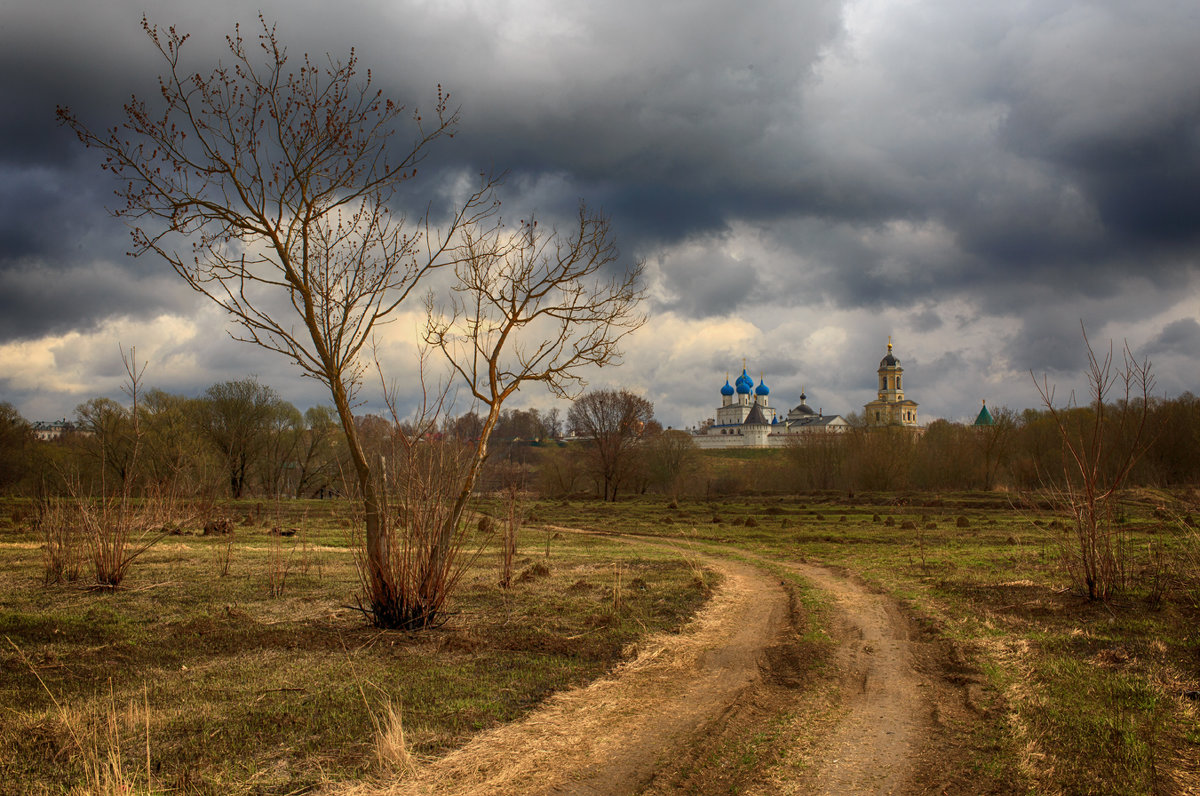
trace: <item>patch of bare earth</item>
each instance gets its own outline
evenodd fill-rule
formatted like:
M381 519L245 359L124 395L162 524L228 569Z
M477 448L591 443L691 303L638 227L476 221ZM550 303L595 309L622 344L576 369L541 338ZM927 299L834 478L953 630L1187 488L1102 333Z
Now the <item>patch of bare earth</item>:
M789 598L780 583L750 565L714 561L712 566L723 574L723 585L702 612L678 635L660 635L649 639L635 657L608 676L585 687L557 695L523 721L487 731L462 748L422 766L399 782L385 786L357 786L350 793L425 794L601 794L638 792L654 775L664 757L691 739L697 727L704 726L724 713L740 694L760 678L759 661L763 650L784 625Z
M921 639L890 599L833 570L806 563L790 566L833 598L835 645L805 639L806 618L788 586L759 566L709 557L705 564L723 573L723 584L706 607L681 634L651 637L633 659L591 685L557 695L524 720L485 732L457 751L420 766L389 784L354 786L350 794L579 794L756 793L883 794L1003 792L1004 787L973 776L986 700L977 673L941 642Z

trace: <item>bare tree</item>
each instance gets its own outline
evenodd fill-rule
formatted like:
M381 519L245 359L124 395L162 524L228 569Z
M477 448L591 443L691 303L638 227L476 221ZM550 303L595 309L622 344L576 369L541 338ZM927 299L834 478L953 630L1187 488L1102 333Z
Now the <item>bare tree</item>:
M140 404L141 416L139 420L143 435L142 472L148 488L163 491L195 493L205 487L205 472L216 467L209 468L210 460L195 417L198 402L180 395L174 395L158 389L148 389Z
M685 475L695 471L699 465L699 451L690 434L684 431L668 429L656 435L650 440L647 451L649 468L652 476L671 497L673 501L678 500L681 484Z
M615 500L645 427L653 418L653 404L645 398L624 390L597 390L586 393L574 402L568 413L568 423L573 433L589 441L592 455L593 471L602 485L605 500Z
M1149 360L1136 360L1126 343L1121 366L1115 366L1112 345L1103 359L1097 357L1084 330L1083 335L1088 357L1089 407L1054 406L1055 391L1045 377L1034 381L1041 398L1056 427L1063 452L1063 479L1059 485L1048 486L1056 503L1073 517L1073 536L1063 547L1063 561L1070 576L1090 600L1106 600L1125 583L1127 554L1122 545L1121 535L1114 521L1115 500L1134 465L1148 445L1146 427L1155 382ZM1114 389L1122 392L1122 398L1114 406L1107 403Z
M26 478L32 469L29 462L34 444L34 436L30 425L10 403L0 401L0 492L6 491L16 486Z
M57 112L86 145L104 153L104 167L119 179L117 215L130 222L135 255L151 252L165 259L190 286L223 307L241 329L234 337L282 354L329 388L343 431L363 503L367 554L375 595L391 592L381 567L389 546L371 465L359 442L352 410L363 372L362 349L429 271L447 262L448 247L460 225L482 222L496 210L490 177L446 213L440 231L433 227L428 213L414 224L393 213L393 202L434 143L453 134L459 118L440 87L432 114L411 113L410 138L400 142L397 125L406 110L373 88L369 71L363 79L353 50L345 62L329 58L320 64L305 56L293 66L273 27L261 19L256 48L244 40L239 27L227 39L231 62L206 74L186 72L179 60L188 37L171 28L163 32L143 18L143 27L166 64L155 109L136 97L124 106L125 123L101 135L93 132L64 107Z
M286 416L287 410L296 411L290 404L286 404L271 387L259 383L254 376L243 379L223 382L209 386L202 398L197 400L195 415L200 432L222 457L231 497L237 499L243 496L252 471L259 467L266 451L270 447L276 421Z
M306 495L313 496L326 493L337 478L337 439L338 431L335 412L329 406L313 406L304 413L305 428L297 452L297 470L295 480L294 497L300 498Z
M134 430L134 418L129 409L109 397L95 397L81 404L75 410L77 426L84 432L80 439L80 445L86 458L90 458L97 467L97 479L102 486L101 491L106 493L110 475L115 479L114 489L125 489L134 477L137 448Z
M982 458L983 478L983 488L989 491L996 488L1001 468L1007 463L1014 439L1016 427L1016 413L1006 407L1002 407L992 412L993 422L991 426L976 427L972 429L975 433L977 447Z
M640 262L607 276L618 256L608 219L580 206L575 224L567 234L540 226L535 220L523 221L516 232L500 227L465 226L456 269L457 280L448 307L439 307L429 298L426 341L441 351L485 413L472 459L442 534L448 539L465 509L488 451L488 441L501 416L503 403L524 384L539 383L557 397L573 397L584 385L584 370L620 362L620 342L646 321L638 308L642 295Z

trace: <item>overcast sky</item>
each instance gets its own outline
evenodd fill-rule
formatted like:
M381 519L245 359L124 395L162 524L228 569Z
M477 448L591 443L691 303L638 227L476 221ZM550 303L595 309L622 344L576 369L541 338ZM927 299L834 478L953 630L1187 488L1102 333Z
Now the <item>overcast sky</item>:
M260 6L293 53L357 53L384 92L410 105L429 106L440 82L462 109L462 133L431 154L425 177L446 183L482 169L507 170L504 205L554 218L585 201L610 215L624 259L647 263L649 322L627 345L624 365L590 374L591 385L629 388L652 400L663 425L690 426L712 415L727 373L765 378L774 407L791 408L806 388L810 404L832 414L858 411L874 396L875 372L890 334L923 418L972 419L981 402L1018 409L1038 405L1030 370L1059 385L1060 397L1081 386L1082 321L1097 349L1124 342L1153 361L1161 396L1200 391L1200 4L1170 1L965 3L960 0L873 0L516 2L272 2ZM120 346L136 346L149 385L194 396L212 383L254 374L302 409L328 399L282 358L228 339L226 319L153 257L129 258L125 223L108 215L113 185L98 158L55 122L55 105L66 104L95 129L111 125L131 93L152 98L162 66L140 27L141 16L192 33L183 62L194 71L212 68L234 23L257 24L242 2L0 0L0 395L30 419L70 418L76 405L99 394L120 397ZM384 365L403 390L414 379L417 306L390 327ZM513 406L551 407L549 396L523 389Z

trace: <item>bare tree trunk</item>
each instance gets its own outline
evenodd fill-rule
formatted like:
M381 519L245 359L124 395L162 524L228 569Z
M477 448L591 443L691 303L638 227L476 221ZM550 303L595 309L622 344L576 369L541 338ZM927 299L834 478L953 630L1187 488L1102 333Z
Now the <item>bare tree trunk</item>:
M383 522L381 506L378 491L358 434L347 392L340 378L330 378L329 382L357 478L364 514L366 549L370 586L370 597L374 603L385 598L393 591L386 575L387 571L386 563L389 552L389 541L386 527Z

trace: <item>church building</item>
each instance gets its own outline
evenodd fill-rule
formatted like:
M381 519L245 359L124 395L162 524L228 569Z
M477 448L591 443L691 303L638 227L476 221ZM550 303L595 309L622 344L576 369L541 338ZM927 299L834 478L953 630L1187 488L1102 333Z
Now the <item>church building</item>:
M761 376L757 386L744 367L742 373L731 386L728 377L720 390L721 402L716 411L716 415L691 432L693 440L699 448L780 447L800 442L807 433L843 433L851 427L841 415L825 415L821 409L815 410L807 404L807 395L802 391L799 404L783 414L770 405L770 390ZM864 420L867 428L902 427L917 430L917 402L905 398L902 383L903 370L893 353L893 347L889 337L887 352L878 369L879 386L877 399L864 406Z
M717 407L715 419L711 418L692 432L694 441L699 448L780 447L799 440L798 435L806 433L840 432L850 427L846 420L838 415L826 416L806 405L806 395L802 392L798 405L783 415L770 405L770 390L761 377L757 387L745 368L732 386L727 378L720 390L721 404Z
M902 376L903 370L893 353L893 346L889 336L886 356L881 360L878 372L878 398L864 406L864 419L868 427L894 427L917 428L917 402L905 398L902 385Z

